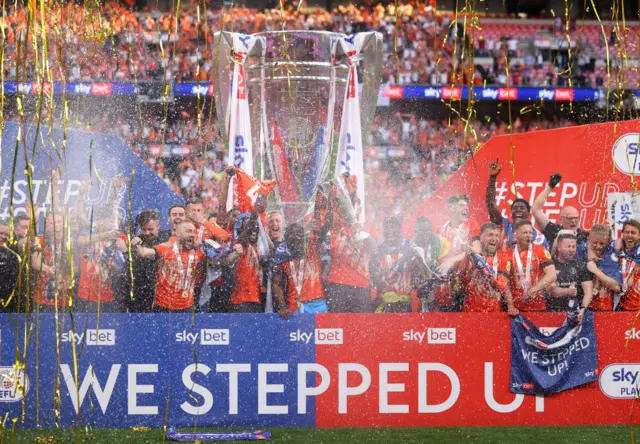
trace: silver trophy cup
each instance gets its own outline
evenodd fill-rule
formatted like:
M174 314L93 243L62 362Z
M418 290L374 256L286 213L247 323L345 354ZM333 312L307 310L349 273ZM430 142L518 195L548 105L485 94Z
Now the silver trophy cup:
M247 36L226 32L216 33L214 62L217 66L215 100L221 131L232 153L234 141L229 141L229 133L236 134L230 127L230 117L236 110L232 95L235 69L240 65L241 74L235 79L246 88L249 109L235 117L241 124L250 119L252 155L249 159L254 175L262 180L275 179L279 183L274 196L278 205L284 209L287 222L298 221L311 211L318 185L332 178L335 174L339 132L350 66L356 66L357 72L362 141L366 143L378 96L382 61L382 35L375 32L359 34L360 49L356 59L350 58L340 40L349 38L343 34L318 31L271 31ZM241 45L250 38L252 46Z

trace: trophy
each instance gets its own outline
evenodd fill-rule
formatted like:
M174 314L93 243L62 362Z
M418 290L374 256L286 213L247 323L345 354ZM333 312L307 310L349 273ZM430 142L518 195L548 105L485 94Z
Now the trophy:
M343 34L318 31L272 31L249 35L226 32L216 32L214 62L216 66L215 100L221 132L229 148L229 163L260 179L275 179L279 183L274 196L289 222L299 221L311 212L318 185L334 178L350 178L356 189L359 203L364 203L363 151L378 97L382 60L382 35L375 32L361 33L349 36Z

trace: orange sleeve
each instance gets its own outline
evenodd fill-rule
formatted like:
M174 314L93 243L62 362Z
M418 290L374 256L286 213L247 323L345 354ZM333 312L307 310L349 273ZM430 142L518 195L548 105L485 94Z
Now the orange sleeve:
M213 238L215 240L222 243L227 242L230 238L229 233L218 225L207 220L203 222L204 229L205 228Z
M151 247L156 251L157 255L161 257L165 257L168 251L169 252L171 248L171 247L168 243L164 243Z
M540 265L541 269L549 265L553 265L554 263L551 255L546 248L540 245L534 245L535 254L538 258Z

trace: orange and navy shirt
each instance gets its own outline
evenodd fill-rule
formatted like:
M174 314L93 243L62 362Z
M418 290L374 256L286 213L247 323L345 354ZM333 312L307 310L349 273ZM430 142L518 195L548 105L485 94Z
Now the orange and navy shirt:
M156 252L157 270L156 292L154 301L154 305L171 310L186 310L193 306L195 295L195 290L202 278L202 265L206 256L200 249L188 250L179 249L180 263L175 252L173 243L164 243L153 247ZM193 253L193 259L190 265L191 269L190 278L186 279L187 268L189 264L189 258Z
M499 251L495 256L483 256L491 270L481 270L476 267L469 256L455 266L453 273L460 281L461 289L464 293L463 311L468 312L497 312L502 311L502 306L501 301L508 286L511 269L511 260L510 256Z
M515 246L508 251L511 261L510 286L512 296L515 307L521 311L542 311L546 310L546 301L544 295L544 291L539 291L532 297L525 301L526 291L521 280L515 256ZM551 255L542 245L532 244L531 271L529 288L535 286L542 278L546 267L554 265ZM528 248L519 252L520 259L523 273L526 273L528 253Z
M451 244L451 253L455 255L463 251L463 246L470 246L474 239L480 235L480 225L474 220L469 220L460 226L455 228L450 226L450 221L447 221L442 227L440 231L440 235L447 239Z
M257 303L261 303L260 295L262 279L261 267L256 247L248 243L244 250L244 254L239 257L234 273L235 285L231 293L230 300L232 304Z

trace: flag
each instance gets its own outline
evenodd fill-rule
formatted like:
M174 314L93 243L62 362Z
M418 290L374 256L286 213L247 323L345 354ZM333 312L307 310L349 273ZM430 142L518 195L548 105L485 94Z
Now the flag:
M272 131L272 146L274 150L274 167L281 197L284 202L297 202L298 198L298 195L295 183L289 167L289 164L279 131L274 121L271 121Z
M262 195L266 199L278 183L275 181L261 181L242 170L238 168L235 168L236 174L236 186L234 191L235 195L234 198L241 213L251 213L252 211L258 195Z
M593 312L587 310L580 325L575 322L575 315L569 315L563 326L548 336L543 335L533 323L521 315L511 321L512 337L510 391L514 393L527 394L546 394L559 392L597 380L597 350Z
M339 39L337 43L347 55L349 67L347 86L343 106L336 167L335 173L337 178L350 177L355 177L357 185L356 193L360 207L358 214L359 222L364 222L365 218L364 209L365 205L364 182L364 163L360 108L358 93L358 84L357 65L365 38L367 34L357 34Z
M325 127L321 126L318 133L308 169L303 181L303 197L305 201L310 201L313 197L314 192L316 188L319 177L326 161L328 150L325 141Z
M233 47L230 55L234 63L231 91L226 118L226 124L228 139L228 164L241 169L250 175L254 175L254 161L251 132L251 123L248 99L248 90L246 80L246 71L244 64L249 53L257 43L257 37L241 34L233 34ZM236 203L231 194L226 205L229 210ZM235 181L232 177L230 189L235 189Z

